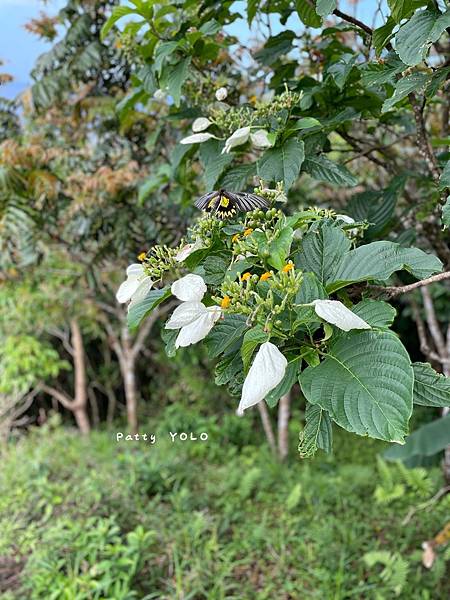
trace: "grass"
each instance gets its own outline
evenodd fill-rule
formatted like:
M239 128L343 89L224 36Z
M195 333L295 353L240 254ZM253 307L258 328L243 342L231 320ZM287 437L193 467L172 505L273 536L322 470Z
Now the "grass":
M19 580L10 589L0 586L2 600L31 598L79 600L95 598L130 599L212 600L367 599L396 598L434 600L448 598L443 552L430 571L421 566L421 542L434 536L445 524L450 504L447 497L429 511L419 511L406 528L401 522L408 510L432 495L441 485L439 469L415 473L414 479L403 476L396 466L377 465L377 456L386 445L337 431L334 455L321 454L309 461L299 460L294 449L288 463L281 465L273 459L251 419L201 417L191 409L168 407L158 422L141 429L157 435L157 443L134 442L116 444L114 432L95 432L87 440L62 427L41 429L15 444L4 457L0 477L0 559L16 557ZM208 431L208 442L171 442L168 431ZM367 554L387 550L393 564L368 566ZM395 494L390 494L393 485L400 485Z

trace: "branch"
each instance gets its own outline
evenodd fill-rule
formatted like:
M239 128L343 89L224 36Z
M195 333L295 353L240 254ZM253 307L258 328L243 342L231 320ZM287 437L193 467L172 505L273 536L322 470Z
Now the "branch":
M150 332L155 322L162 316L168 312L178 304L176 301L169 301L169 302L157 308L151 315L147 317L143 324L140 328L138 334L132 347L132 352L133 358L136 358L141 351L146 338Z
M345 13L344 13L337 9L333 10L333 14L339 17L345 21L354 25L358 27L367 33L372 36L373 30L368 26L354 17Z
M450 360L447 361L439 356L430 346L428 342L425 325L421 317L418 305L413 299L411 302L411 306L413 318L416 324L420 345L420 349L423 355L431 361L435 361L442 364L450 364Z
M428 289L425 286L421 291L424 304L426 319L431 335L441 360L447 360L446 343L439 324L432 299Z
M417 143L419 150L426 162L435 183L439 183L441 172L428 138L424 116L424 109L425 105L424 101L420 103L419 102L416 95L413 91L408 97L412 106L416 123L417 135Z
M159 318L160 314L159 310L155 310L154 312L145 319L132 346L131 351L133 359L137 357L141 351L145 341L157 319Z
M73 346L70 344L69 337L67 332L59 329L58 328L48 327L47 332L51 335L60 339L64 347L69 354L73 356L74 352Z
M53 387L49 386L45 384L40 384L40 389L44 392L51 396L61 403L63 407L67 408L69 410L73 411L74 401L68 396L63 392Z
M385 287L372 285L368 286L369 288L381 291L387 294L391 298L399 295L405 293L407 293L415 289L423 287L442 280L450 279L450 271L446 271L408 285L400 286L389 286Z

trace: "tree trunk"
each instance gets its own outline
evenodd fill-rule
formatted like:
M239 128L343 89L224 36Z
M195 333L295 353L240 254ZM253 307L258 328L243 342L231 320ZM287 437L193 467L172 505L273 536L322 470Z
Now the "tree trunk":
M127 417L128 426L132 434L138 433L138 408L137 391L135 371L135 360L129 357L122 361L121 369L124 382L124 388L126 401Z
M84 346L81 332L77 319L72 319L70 323L71 335L73 350L75 385L75 394L72 408L76 422L80 430L84 434L90 433L90 424L87 409L88 402L87 389L87 383Z
M80 328L77 320L73 318L70 322L71 338L72 347L70 351L73 358L74 374L74 397L72 398L64 392L60 390L42 383L38 388L47 393L64 407L73 413L76 423L81 433L88 434L91 429L87 409L88 405L87 382L84 345Z
M279 456L282 461L285 460L288 455L289 449L289 433L288 429L290 412L290 392L289 392L280 398L278 406L278 450Z
M444 457L442 466L443 470L444 477L447 483L450 483L450 445L447 445L444 451ZM450 324L447 331L447 355L450 359ZM450 377L450 367L447 362L443 368L443 372L445 376ZM450 413L450 407L444 407L442 410L442 417L444 417Z
M73 413L77 426L81 433L85 435L89 434L91 429L89 420L87 412L85 406L84 408L74 409Z
M132 344L130 333L126 325L122 330L121 334L122 350L123 356L120 364L124 385L124 389L126 401L128 427L133 435L138 432L138 401L136 379L136 356Z
M264 431L269 445L273 453L276 454L277 452L276 440L274 435L269 413L266 405L264 400L263 400L257 404L258 409L261 419Z

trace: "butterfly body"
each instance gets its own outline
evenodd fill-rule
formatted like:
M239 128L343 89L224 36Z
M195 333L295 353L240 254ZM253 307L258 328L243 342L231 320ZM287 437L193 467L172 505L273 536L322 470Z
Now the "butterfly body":
M195 202L195 207L212 214L221 219L234 216L239 211L245 212L259 208L265 209L269 207L267 200L253 193L239 192L233 192L222 189L206 193Z

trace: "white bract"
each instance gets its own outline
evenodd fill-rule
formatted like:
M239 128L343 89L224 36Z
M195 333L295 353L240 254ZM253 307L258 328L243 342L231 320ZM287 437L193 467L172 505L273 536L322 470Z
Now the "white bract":
M329 300L324 300L316 299L313 303L316 314L321 318L345 331L349 331L353 329L371 329L371 326L358 316L355 314L339 301Z
M171 287L172 294L184 302L193 302L197 301L200 302L207 290L207 286L201 276L193 274L188 274L173 283Z
M273 143L269 139L269 133L265 130L262 129L250 134L250 137L252 145L257 148L265 148L273 146Z
M262 401L270 391L276 387L282 380L285 374L288 361L276 346L270 342L265 342L260 347L244 382L241 399L237 411L237 415L242 415L246 409Z
M143 298L151 288L153 284L153 282L149 276L145 274L144 268L142 264L133 263L126 269L127 278L120 286L116 294L116 298L119 303L124 303L130 300L135 302Z
M181 140L180 139L180 144L191 144L202 143L211 139L217 139L217 137L212 134L206 132L204 133L196 133L192 135L186 137Z
M182 262L186 260L192 253L204 247L202 241L199 237L194 243L189 243L183 246L178 252L175 257L176 262Z
M247 142L249 138L250 134L250 127L244 127L236 130L225 142L225 146L222 151L222 154L226 153L230 153L231 149L235 147L243 144Z
M183 301L175 310L165 326L166 329L178 329L180 330L175 342L175 348L186 347L199 341L205 338L221 315L221 309L217 306L206 307L201 301L207 289L206 285L200 276L193 274L189 274L174 282L171 287L172 293L179 299Z
M200 118L195 119L192 125L192 129L194 133L202 132L206 129L211 125L211 121L207 118L203 117L198 117Z
M222 87L218 89L215 94L216 99L220 102L224 101L227 97L228 93L226 88L224 87Z

